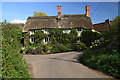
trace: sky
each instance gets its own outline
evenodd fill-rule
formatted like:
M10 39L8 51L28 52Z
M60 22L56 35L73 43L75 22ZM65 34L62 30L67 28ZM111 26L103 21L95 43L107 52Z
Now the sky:
M111 20L117 16L118 16L118 2L2 2L2 21L7 20L7 22L13 22L17 20L18 21L23 21L24 23L25 19L26 21L28 17L32 17L34 15L34 11L40 11L44 12L49 16L57 16L57 5L60 4L61 6L61 14L68 14L72 15L73 13L73 15L78 14L84 14L86 13L85 6L88 4L90 7L90 17L92 21L93 24L104 22L106 19L110 19Z

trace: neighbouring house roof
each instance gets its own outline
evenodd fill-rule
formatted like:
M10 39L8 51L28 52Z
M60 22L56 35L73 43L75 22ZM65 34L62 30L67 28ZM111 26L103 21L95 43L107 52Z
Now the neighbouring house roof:
M63 28L61 29L68 28L76 28L83 27L85 29L92 29L92 23L90 17L89 17L85 15L62 15L58 16L47 16L33 17L29 17L26 22L23 29L23 32L27 32L32 29L36 29L51 28Z
M111 23L115 22L113 21L112 21L108 22L110 21L105 21L105 22L94 24L93 25L93 29L100 32L107 31L109 31L110 27L109 29L109 25L111 25Z

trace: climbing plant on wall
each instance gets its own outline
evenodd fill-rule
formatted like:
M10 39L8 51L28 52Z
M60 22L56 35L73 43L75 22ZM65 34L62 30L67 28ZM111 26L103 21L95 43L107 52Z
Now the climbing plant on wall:
M51 42L54 43L60 43L64 44L69 43L76 43L77 41L78 34L76 30L77 29L71 29L70 33L63 33L63 30L61 29L52 29L51 28L49 36L50 34L51 37Z
M44 38L48 36L49 35L45 34L42 30L36 30L35 34L33 34L29 37L35 37L35 43L41 43Z

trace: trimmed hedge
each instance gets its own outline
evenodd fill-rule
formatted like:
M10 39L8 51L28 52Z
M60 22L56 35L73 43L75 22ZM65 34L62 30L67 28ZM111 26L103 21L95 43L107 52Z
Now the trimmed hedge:
M19 52L20 48L20 40L22 36L22 33L20 29L19 30L20 25L10 24L5 24L7 25L2 25L2 32L3 30L2 35L3 35L2 44L2 78L30 78L30 76L26 67L25 61L24 61L22 56Z
M81 39L82 42L86 44L86 46L90 46L92 41L93 43L95 40L100 38L101 37L97 34L100 34L98 32L94 32L91 30L83 30L81 34L82 38Z

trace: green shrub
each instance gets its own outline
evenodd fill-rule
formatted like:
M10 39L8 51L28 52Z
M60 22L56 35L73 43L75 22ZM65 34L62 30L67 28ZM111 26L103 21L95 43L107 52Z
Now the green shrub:
M35 44L41 43L44 38L48 36L49 35L45 34L42 30L36 30L35 34L33 34L29 37L35 37L35 43L33 44L37 43Z
M19 53L18 53L20 49L20 42L22 35L20 34L22 34L20 29L19 26L21 25L11 24L5 24L7 25L2 25L2 33L3 37L2 42L2 78L30 78L30 74L29 76L28 71L26 67L25 61L23 59L22 55Z
M84 43L78 42L76 44L77 46L77 50L83 50L87 48L87 47Z
M53 44L52 47L51 52L53 53L57 53L69 51L67 47L66 48L63 44L57 43L55 44Z
M51 38L51 42L52 44L59 43L63 44L72 43L76 43L77 42L78 34L76 30L77 29L71 29L71 32L69 33L63 33L63 30L61 29L51 29L50 32L50 34L49 34Z
M32 54L33 52L33 50L31 46L27 47L26 48L25 53L28 54Z
M50 50L51 50L52 47L49 45L45 45L43 51L46 52Z
M41 47L36 48L34 51L33 49L33 54L39 54L43 52L43 48Z
M44 45L45 44L40 44L37 48L32 51L36 52L32 54L42 54L43 53Z
M92 41L93 43L94 41L95 40L100 38L100 36L98 34L100 33L94 32L91 30L83 30L81 34L82 38L81 39L82 42L86 44L86 46L90 46Z
M86 50L82 56L80 60L82 64L83 63L85 65L86 65L94 69L96 69L107 74L111 76L113 76L117 78L119 78L120 77L119 73L120 75L120 69L119 71L120 63L120 57L119 59L120 55L118 52L111 52L107 53L101 50L105 50L100 48L99 49L95 49L94 51L90 49Z

